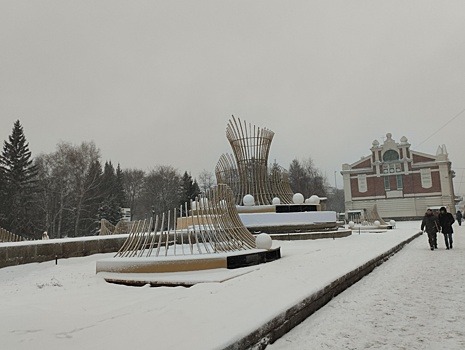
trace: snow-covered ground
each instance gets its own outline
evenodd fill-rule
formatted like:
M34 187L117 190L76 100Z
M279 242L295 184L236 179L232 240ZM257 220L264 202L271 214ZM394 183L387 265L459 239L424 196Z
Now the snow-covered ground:
M419 231L419 222L400 223L396 229L381 233L360 232L345 238L308 241L274 241L273 246L281 246L283 258L274 262L237 270L244 273L220 283L209 282L198 284L190 288L176 287L130 287L106 283L95 271L96 261L113 254L102 254L80 258L66 259L36 264L30 264L0 269L0 349L133 349L151 347L162 349L221 349L239 339L342 275L384 252ZM458 333L465 328L462 298L464 281L464 241L465 227L456 227L456 244L451 252L443 249L433 252L428 249L425 235L421 236L367 277L336 298L286 337L269 347L274 349L299 348L363 349L371 346L389 349L418 343L418 349L435 349L435 344L446 344L445 349L463 348L464 334ZM212 281L209 272L205 272L205 281Z
M465 226L454 225L454 236L455 242L453 250L446 250L442 234L438 235L438 250L429 251L425 234L404 247L405 248L358 283L336 297L306 320L272 345L267 346L267 350L314 349L435 349L465 349Z

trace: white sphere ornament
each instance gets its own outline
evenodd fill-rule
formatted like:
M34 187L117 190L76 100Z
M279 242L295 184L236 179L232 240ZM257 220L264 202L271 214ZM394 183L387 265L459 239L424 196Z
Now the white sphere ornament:
M350 228L353 228L355 225L356 224L352 221L348 221L350 222L348 224Z
M390 224L392 228L394 228L396 224L396 221L394 220L390 220L389 223Z
M304 202L304 196L300 193L295 193L293 196L293 203L296 204L303 204Z
M309 201L310 203L315 205L320 204L320 200L319 196L315 195L312 195L309 199Z
M246 194L243 198L243 202L244 206L253 206L255 203L254 197L250 194Z
M379 220L375 220L374 223L374 224L376 227L380 227L381 225L380 221Z
M278 205L281 204L280 198L276 197L275 196L272 200L272 204L274 205Z
M259 249L264 249L268 250L271 249L272 245L272 240L269 234L263 233L260 234L256 236L256 248Z

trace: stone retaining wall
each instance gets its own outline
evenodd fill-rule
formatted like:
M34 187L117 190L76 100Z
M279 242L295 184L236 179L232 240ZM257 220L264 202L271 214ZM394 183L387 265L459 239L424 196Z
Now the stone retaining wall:
M99 236L73 238L30 241L15 242L7 243L0 243L0 268L17 265L37 262L41 262L65 258L85 256L100 253L104 253L117 252L127 238L126 233L125 235Z

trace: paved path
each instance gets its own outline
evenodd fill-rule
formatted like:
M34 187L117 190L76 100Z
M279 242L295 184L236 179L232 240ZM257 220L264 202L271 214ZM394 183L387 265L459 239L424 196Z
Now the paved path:
M414 349L465 349L465 226L454 225L454 250L446 250L442 234L438 237L439 249L430 252L425 234L415 240L369 275L337 297L267 349Z

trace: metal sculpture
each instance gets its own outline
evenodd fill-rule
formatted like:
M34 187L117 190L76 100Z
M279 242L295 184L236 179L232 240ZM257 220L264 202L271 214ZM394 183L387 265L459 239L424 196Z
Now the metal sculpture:
M101 219L100 224L99 236L100 235L107 235L122 234L130 232L133 228L133 227L137 222L132 221L130 222L122 220L118 221L119 222L115 225L114 225L107 220L105 219Z
M217 179L217 183L223 183L229 185L234 192L236 204L240 205L244 196L250 194L254 197L256 204L261 205L272 204L273 197L279 197L282 204L291 204L293 193L290 187L287 173L281 166L273 165L269 171L268 166L268 159L270 147L274 134L271 130L242 122L233 116L231 121L230 119L226 131L226 135L232 148L234 155L228 154L223 154L220 158L215 170Z
M181 207L150 219L132 222L127 226L129 235L125 242L117 253L115 257L150 257L183 255L206 254L255 249L255 238L243 225L238 215L231 189L226 184L220 184L207 191L190 203L191 210L188 212L188 202Z
M359 210L350 211L350 215L346 214L348 220L360 225L365 226L373 226L376 221L379 221L380 225L385 226L389 224L378 214L377 204L375 204L370 208L366 208Z

